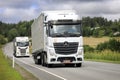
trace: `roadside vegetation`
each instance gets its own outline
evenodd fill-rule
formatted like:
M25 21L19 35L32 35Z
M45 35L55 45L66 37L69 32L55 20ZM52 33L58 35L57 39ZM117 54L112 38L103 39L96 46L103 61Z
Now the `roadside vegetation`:
M12 68L12 62L9 58L5 57L6 56L2 53L2 49L0 47L0 80L38 80L38 78L37 78L31 73L30 73L21 67L19 65L15 64L15 68Z
M93 52L85 52L85 54L84 55L86 60L98 61L105 62L118 63L120 64L120 53L118 52L114 52L109 50L105 50L101 52L95 52L97 51Z
M0 80L24 80L22 76L14 69L12 67L7 59L5 59L5 57L2 52L2 50L0 47Z
M85 43L84 47L85 55L85 59L88 60L100 61L105 62L120 63L120 38L117 37L113 38L114 37L110 38L109 37L97 38L93 38L92 36L92 42L89 42L91 38L89 40L88 36L87 39L85 36L84 40L85 42L83 43ZM96 45L94 42L96 42L97 41ZM94 47L93 45L94 43Z

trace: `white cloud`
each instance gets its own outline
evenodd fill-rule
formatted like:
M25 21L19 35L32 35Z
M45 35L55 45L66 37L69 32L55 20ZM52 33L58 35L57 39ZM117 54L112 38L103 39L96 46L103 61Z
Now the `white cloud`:
M96 16L100 16L110 19L116 19L120 18L120 0L0 0L0 20L4 21L5 22L18 22L22 20L30 20L35 18L39 15L41 10L50 10L67 9L74 9L79 13L81 17L86 16L92 16L90 17Z

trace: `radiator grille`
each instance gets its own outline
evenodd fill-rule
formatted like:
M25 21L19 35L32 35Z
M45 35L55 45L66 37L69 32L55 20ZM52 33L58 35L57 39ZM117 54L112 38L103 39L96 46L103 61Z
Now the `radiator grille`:
M21 55L25 55L26 53L26 49L20 49Z
M62 43L54 43L55 52L58 54L65 54L63 55L73 54L77 52L78 46L78 42L66 42Z

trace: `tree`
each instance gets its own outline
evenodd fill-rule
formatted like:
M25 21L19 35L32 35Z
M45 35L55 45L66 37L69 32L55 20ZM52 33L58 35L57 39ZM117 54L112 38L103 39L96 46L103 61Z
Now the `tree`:
M105 34L105 30L101 30L103 29L99 30L98 35L98 37L103 37Z
M14 28L12 29L8 32L8 40L11 41L16 37L19 36L18 31Z
M100 29L96 29L94 30L93 31L93 35L94 37L98 37L99 33L98 34L99 30Z

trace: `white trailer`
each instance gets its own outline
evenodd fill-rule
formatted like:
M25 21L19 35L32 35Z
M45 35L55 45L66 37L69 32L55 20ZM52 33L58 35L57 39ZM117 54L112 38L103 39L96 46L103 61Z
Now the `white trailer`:
M30 56L29 51L29 38L27 37L16 37L13 41L14 55L15 57L28 56L29 57Z
M34 60L36 64L42 64L44 67L45 65L49 67L54 64L72 64L77 66L81 66L82 63L84 59L83 56L83 39L81 29L81 22L78 15L77 15L75 11L71 10L61 10L57 11L43 11L37 19L35 19L31 27L32 41L32 53Z

